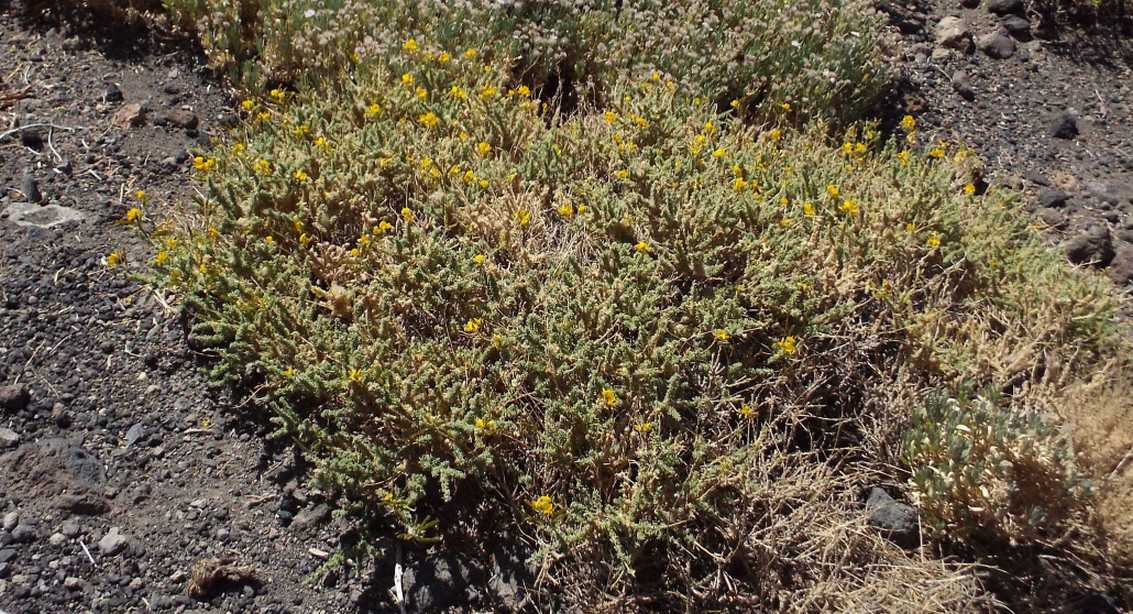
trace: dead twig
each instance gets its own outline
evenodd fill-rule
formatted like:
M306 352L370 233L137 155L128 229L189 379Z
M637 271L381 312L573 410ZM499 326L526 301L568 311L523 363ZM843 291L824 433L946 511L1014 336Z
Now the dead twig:
M75 131L83 128L77 127L71 127L58 125L51 123L47 123L37 122L13 128L0 133L0 141L14 134L27 130L35 128L47 128L58 129L68 131Z
M187 588L188 595L195 598L206 597L223 584L239 584L254 580L254 569L250 566L236 566L234 559L228 558L220 559L203 559L194 564L191 570L191 578Z

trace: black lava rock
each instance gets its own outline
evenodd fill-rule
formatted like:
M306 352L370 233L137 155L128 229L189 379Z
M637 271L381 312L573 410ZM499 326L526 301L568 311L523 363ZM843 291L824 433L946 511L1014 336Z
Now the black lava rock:
M1074 114L1069 112L1062 112L1053 118L1049 133L1051 137L1068 140L1076 137L1079 133L1078 121Z
M23 175L21 182L21 191L24 193L26 202L37 203L42 201L43 197L38 185L38 183L34 176L29 171Z
M903 548L911 549L917 547L920 542L918 513L910 506L894 500L884 489L874 487L871 491L865 504L865 508L869 515L869 524L880 532L888 539Z
M1044 188L1038 193L1037 200L1038 206L1043 207L1057 208L1065 206L1069 196L1065 193L1056 189Z
M16 412L21 411L26 408L30 400L30 395L26 386L22 384L14 384L10 385L0 386L0 408L10 412Z
M1110 233L1105 226L1098 225L1088 228L1068 241L1065 246L1066 254L1069 260L1075 264L1083 265L1087 264L1103 268L1109 265L1114 258L1115 254Z
M1016 14L1022 14L1024 9L1024 4L1022 0L990 0L987 5L988 12L999 15Z
M119 87L114 83L108 83L104 89L103 98L105 102L119 102L123 100L123 94Z

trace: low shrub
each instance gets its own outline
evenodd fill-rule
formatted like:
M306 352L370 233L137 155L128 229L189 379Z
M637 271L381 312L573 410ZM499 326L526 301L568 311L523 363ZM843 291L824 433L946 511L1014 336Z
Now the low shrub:
M880 54L881 23L868 0L699 0L675 3L655 0L613 0L518 2L475 1L458 3L405 0L382 2L372 0L302 1L259 0L164 0L169 12L182 27L196 31L216 65L233 67L253 89L265 81L281 83L329 73L366 57L395 52L409 32L451 51L473 46L499 58L520 58L513 66L516 77L542 93L570 88L575 95L601 96L600 85L624 78L640 78L655 70L727 106L732 101L758 117L845 119L858 117L888 87L889 73Z
M195 224L157 229L156 275L182 297L193 324L191 340L216 355L216 381L241 384L316 465L318 478L372 517L395 519L407 539L443 539L478 526L501 526L537 551L544 602L562 607L737 607L812 610L874 594L895 594L854 569L909 567L908 587L924 572L863 528L857 496L870 481L895 478L899 432L910 422L920 435L905 456L915 477L965 454L934 421L991 430L992 443L975 447L992 464L1005 434L979 405L934 404L914 417L895 399L968 381L979 386L1039 379L1019 364L1058 364L1067 372L1089 368L1117 347L1111 293L1100 279L1072 272L1057 254L1043 247L1010 193L982 192L968 177L970 153L944 143L918 143L914 120L907 118L908 138L886 141L868 124L831 143L827 125L794 130L784 122L750 125L663 74L609 84L609 105L561 116L511 80L515 70L478 47L432 48L423 37L370 57L318 89L245 100L246 121L230 140L194 161L206 188ZM969 493L925 486L925 509L946 528L982 520L955 513ZM1023 477L1007 472L990 499L1001 503ZM1011 533L1027 513L1012 508L996 518ZM1040 445L1007 457L1049 464ZM950 607L923 594L926 609Z
M951 540L1017 544L1051 542L1064 538L1086 520L1092 496L1090 483L1077 470L1068 447L1037 414L1027 414L1018 407L1004 408L996 395L950 397L942 394L932 394L912 417L912 424L905 436L906 465L917 469L910 480L911 493L922 514L922 522L929 531Z

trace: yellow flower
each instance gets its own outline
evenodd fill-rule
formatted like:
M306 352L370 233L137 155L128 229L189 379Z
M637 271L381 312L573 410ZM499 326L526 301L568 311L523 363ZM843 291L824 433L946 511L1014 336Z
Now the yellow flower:
M650 79L651 81L656 82L660 81L661 77L661 73L655 70L651 73Z
M296 374L296 370L292 367L289 367L280 374L285 378L294 378Z
M482 157L487 157L490 153L492 149L490 144L482 141L483 142L479 142L476 148L477 153Z
M137 207L133 207L128 210L126 214L125 219L127 223L132 223L136 222L140 220L142 216L142 210Z
M246 99L241 102L241 106L243 110L250 112L255 108L255 102L251 99Z
M603 404L607 407L615 407L621 403L614 391L609 388L603 388L601 392L601 399Z
M867 146L864 142L859 142L854 145L854 154L864 154L867 150Z
M976 186L972 183L968 183L964 186L963 190L966 195L971 195L975 194L976 190Z
M514 90L519 96L524 97L528 97L531 95L531 91L529 87L525 85L522 85Z
M938 146L929 151L929 156L938 159L944 157L945 153L944 149Z
M257 115L257 121L261 122L265 122L270 121L271 117L270 112L264 111Z
M755 414L754 409L750 405L745 403L741 405L741 407L739 411L742 416L746 418L750 418Z
M576 213L581 216L582 215L586 213L587 209L586 205L580 204L579 204L576 209Z
M635 244L634 249L639 253L643 253L643 254L651 252L651 246L646 241L642 240Z
M724 148L718 148L713 151L711 155L715 158L720 159L725 157L727 153Z
M619 178L624 180L628 178L630 174L628 170L623 169L615 172L615 176Z
M242 154L245 150L245 144L240 142L236 142L232 147L232 151L237 155Z
M815 217L815 209L813 204L809 201L802 204L803 214L807 217Z
M451 97L462 100L467 97L467 92L463 88L458 85L452 85L449 93Z
M413 223L415 219L415 213L407 207L403 207L400 212L400 214L404 221L408 223Z
M296 169L292 174L293 179L297 182L301 184L306 184L309 180L309 176L306 172L301 169Z
M646 421L635 424L634 429L637 433L646 434L652 431L653 427L652 422Z
M902 165L907 165L910 159L910 152L906 149L898 153L897 157L899 161L900 161Z
M537 512L548 517L554 513L554 505L550 497L546 495L543 495L531 501L530 506Z
M826 186L826 192L829 197L833 198L837 198L840 194L840 190L838 186L833 184L831 184Z
M487 259L486 255L482 254L475 254L472 259L477 265L483 265Z
M383 234L393 229L393 225L389 222L383 219L374 229L374 234L379 235Z
M208 236L212 239L215 239L219 237L219 230L214 227L209 227L207 231Z
M470 169L464 172L463 179L467 183L472 183L476 181L476 176L474 172Z
M844 142L841 147L841 152L845 155L850 155L854 152L854 147L852 143L848 142Z
M495 430L496 426L495 420L491 419L485 419L479 417L475 419L474 425L477 430L486 431L490 431Z
M574 207L569 203L564 203L563 205L559 206L557 210L560 216L566 218L570 218L574 213Z
M325 137L320 136L315 139L314 144L317 147L323 150L327 150L331 147L329 143Z
M781 109L786 112L790 112L792 107L791 108L791 104L787 102L784 102L780 104Z
M269 175L272 171L272 167L271 163L266 160L262 159L257 159L253 164L253 171L260 175Z
M415 95L418 99L422 100L426 100L428 98L429 94L428 90L422 86L418 86L415 90Z
M404 73L401 77L401 84L408 86L413 85L415 78L409 73Z
M841 210L851 216L857 215L859 211L859 207L855 200L849 199L844 200L840 207Z
M497 95L499 90L495 86L487 85L480 89L479 96L482 99L488 99L493 97Z
M304 232L300 234L299 242L302 247L306 247L312 242L312 237L308 234Z
M478 55L478 51L473 48L469 48L464 51L463 57L470 60L475 59Z
M269 235L268 235L263 238L265 244L269 246L273 246L275 243L273 236Z
M786 228L790 227L793 222L792 218L787 217L783 217L778 221L778 225L782 228Z
M156 265L160 266L164 264L167 260L169 255L166 250L159 250L155 256L154 261Z
M769 138L773 141L780 141L783 135L782 130L776 128L769 131Z
M408 38L403 45L403 50L410 53L415 53L418 49L418 45L414 38Z
M370 104L365 111L365 117L371 118L376 116L382 112L382 108L379 104L375 102Z
M364 372L362 370L355 368L350 368L347 375L348 381L352 383L356 383L361 382L364 376Z
M916 232L917 228L915 224L911 222L909 222L905 224L905 230L906 232L911 234Z
M731 337L730 333L724 329L717 329L713 331L713 335L716 340L720 342L728 342Z
M481 328L482 320L481 318L475 318L467 321L464 325L464 332L470 334L475 334Z
M916 128L917 124L916 120L913 116L909 115L905 115L902 119L900 123L901 127L905 132L909 133L913 132Z
M125 256L120 250L113 250L105 258L107 267L113 268L124 262Z
M713 121L709 120L705 122L703 129L705 133L711 134L717 129Z
M418 120L421 124L430 129L436 127L439 122L439 118L431 111L426 113L419 116Z
M437 63L444 64L450 61L451 57L449 53L443 51L437 55Z
M216 159L207 158L200 156L196 156L193 161L193 165L194 169L200 172L208 172L216 168Z
M614 124L617 120L618 116L615 112L611 111L607 111L603 113L603 118L606 124L610 125Z
M731 100L730 105L732 109L739 109L741 102L739 99L735 99Z
M286 94L281 88L276 88L271 90L269 94L271 98L277 101L283 101L286 95Z
M514 215L516 223L521 227L525 227L529 224L531 217L530 212L526 209L520 209L516 211Z
M748 183L743 177L735 177L733 181L733 187L735 191L741 191L747 187Z
M941 238L939 234L934 232L930 234L925 244L931 249L935 249L940 247L941 243Z
M787 336L776 342L776 348L782 353L786 355L791 355L797 352L797 344L795 336Z
M301 139L305 137L310 131L309 127L305 124L301 124L293 129L293 133L295 137Z

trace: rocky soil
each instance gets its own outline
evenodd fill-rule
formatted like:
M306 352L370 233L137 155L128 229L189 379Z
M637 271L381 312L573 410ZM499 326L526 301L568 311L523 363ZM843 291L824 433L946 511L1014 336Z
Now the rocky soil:
M917 116L923 131L937 139L964 143L979 153L986 164L988 179L1021 190L1028 206L1073 263L1104 269L1115 283L1129 289L1133 283L1133 63L1133 27L1128 20L1109 20L1086 31L1044 20L1022 0L928 0L920 4L886 3L891 23L905 40L902 70L905 80L904 109Z
M387 595L395 556L366 573L322 572L320 566L355 530L348 520L333 517L334 502L305 486L303 468L288 445L268 442L264 421L241 412L224 393L210 391L200 370L206 364L186 345L181 324L162 299L104 264L109 251L120 250L137 263L153 256L147 242L121 221L137 190L145 190L151 222L174 216L193 195L190 156L229 122L234 104L191 49L142 31L88 26L73 16L28 17L21 4L0 4L0 238L0 613L181 611L284 612L396 611ZM922 4L886 3L894 30L903 37L903 96L895 113L913 112L927 135L966 143L986 159L989 180L1020 187L1031 208L1074 263L1102 268L1118 285L1133 285L1133 73L1119 45L1103 33L1083 37L1051 29L1016 0L927 0ZM475 600L468 578L480 572L499 596L515 589L496 568L478 572L459 561L434 560L407 565L403 588L413 609L431 610L449 602ZM229 575L190 596L194 569Z
M147 244L121 221L137 190L145 190L155 219L177 213L170 205L192 199L190 152L220 130L233 106L189 50L129 30L110 36L68 20L31 21L14 6L0 16L0 229L0 612L19 613L180 611L337 612L352 609L363 593L338 574L316 573L346 529L331 517L329 503L297 481L299 468L288 449L267 447L261 425L238 418L227 398L211 394L176 317L156 297L103 262L114 248L141 262L151 256ZM228 558L246 573L231 582L218 584L196 599L186 594L194 565L203 560Z

